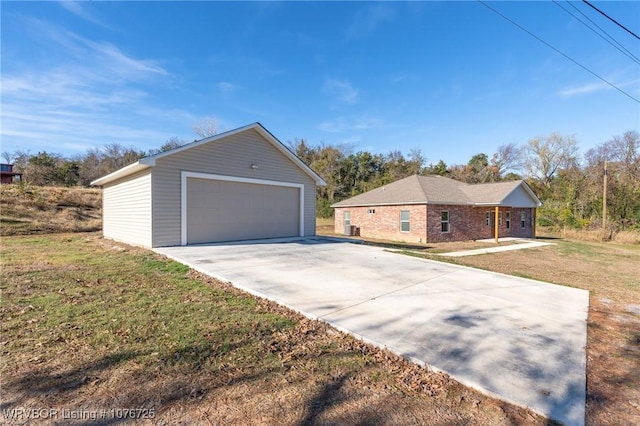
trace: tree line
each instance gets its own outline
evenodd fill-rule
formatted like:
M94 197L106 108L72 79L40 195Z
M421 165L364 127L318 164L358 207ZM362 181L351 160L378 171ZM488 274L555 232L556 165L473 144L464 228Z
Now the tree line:
M329 217L333 214L330 204L414 174L428 175L434 174L469 183L484 183L518 179L524 179L544 204L538 211L539 225L583 229L598 228L602 223L604 170L606 161L608 165L607 193L608 221L612 229L640 229L640 135L633 130L613 137L581 155L575 137L553 133L547 136L534 138L523 144L512 143L499 146L494 154L479 153L472 156L466 164L446 164L443 160L427 164L425 155L418 149L411 150L406 157L399 151L392 151L386 154L373 154L367 151L352 152L346 147L331 145L312 145L303 140L297 140L289 144L291 150L323 178L328 185L318 188L318 216Z
M288 143L289 149L321 176L328 185L318 188L317 211L319 217L332 217L331 204L394 181L416 174L424 175L435 174L470 183L483 183L519 179L524 179L543 202L543 206L538 210L539 225L583 229L596 228L602 224L604 170L607 163L607 199L608 221L612 229L640 229L640 135L635 131L628 131L621 135L615 136L581 155L576 138L555 133L546 136L534 138L523 144L512 143L499 146L494 154L478 153L472 156L466 164L446 164L443 160L427 163L427 156L420 149L411 149L406 156L398 149L384 154L363 151L353 152L348 146L309 143L302 138ZM89 150L84 154L69 158L54 153L40 152L34 155L23 151L3 154L4 161L13 163L15 171L22 173L26 182L37 185L87 186L94 180L147 156L179 147L187 142L172 137L158 148L146 152L114 143ZM211 136L217 132L217 125L209 119L193 126L198 137Z
M23 174L23 179L30 184L38 185L89 186L92 181L137 161L142 158L179 147L189 142L173 136L158 148L145 151L115 143L109 143L100 148L89 149L86 153L67 158L60 154L47 152L39 152L35 155L23 150L18 150L12 153L2 152L3 161L14 165L14 171ZM218 120L213 117L206 117L193 123L191 128L195 135L200 139L216 135L219 130Z

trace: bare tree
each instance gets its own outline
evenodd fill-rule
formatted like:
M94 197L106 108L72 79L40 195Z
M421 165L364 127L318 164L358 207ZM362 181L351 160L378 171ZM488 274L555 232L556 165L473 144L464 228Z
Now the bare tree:
M565 137L557 133L553 133L545 137L540 137L530 140L525 148L525 166L529 176L536 179L545 187L549 187L554 177L560 169L568 167L577 161L578 144L574 136Z
M14 166L14 171L20 172L24 172L29 162L31 155L29 151L17 150L12 155L12 162Z
M219 124L218 120L214 117L206 117L202 119L195 122L191 127L194 133L202 139L216 135L219 131Z
M495 170L497 176L502 177L509 171L518 171L522 169L523 165L523 149L513 142L511 143L498 146L497 152L493 154L491 161L491 165Z
M424 166L427 160L424 154L420 148L413 148L409 150L408 159L409 157L408 163L409 173L414 174L422 174L424 170Z
M168 151L182 146L189 143L175 136L170 138L158 149L151 149L148 151L148 155L153 155Z
M136 161L145 156L145 152L140 152L132 147L126 147L117 143L109 143L100 148L93 148L88 150L79 163L79 183L82 185L89 185L91 181L115 171Z

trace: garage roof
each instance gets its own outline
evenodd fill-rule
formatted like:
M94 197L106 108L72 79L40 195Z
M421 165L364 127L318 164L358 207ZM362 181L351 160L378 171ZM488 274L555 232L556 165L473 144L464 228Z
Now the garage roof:
M386 205L427 204L438 204L483 205L521 207L538 207L542 204L527 184L523 180L480 184L469 184L437 175L427 176L414 175L331 205L333 207L346 207ZM525 197L517 197L518 193Z
M156 160L162 158L205 144L214 142L245 131L255 130L301 169L315 181L316 185L325 186L326 182L263 126L258 122L252 124L222 133L187 144L180 147L143 158L134 163L127 166L91 182L91 185L103 185L130 175L142 170L155 166Z

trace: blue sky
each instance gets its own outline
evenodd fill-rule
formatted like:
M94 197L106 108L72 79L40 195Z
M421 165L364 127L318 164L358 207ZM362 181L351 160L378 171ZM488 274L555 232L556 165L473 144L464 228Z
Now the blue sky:
M215 117L224 131L259 121L284 143L303 137L313 144L344 144L354 152L362 150L383 153L421 148L428 162L465 163L476 153L492 154L500 144L519 143L554 132L577 137L582 152L628 130L640 130L640 104L605 83L478 2L172 2L1 2L2 151L58 152L68 157L113 142L143 150L157 148L170 138L195 139L191 124L206 117ZM567 11L587 22L587 16L638 58L640 54L640 42L581 2L491 2L487 4L633 97L640 100L640 66L586 27ZM592 3L640 35L640 1L608 2Z

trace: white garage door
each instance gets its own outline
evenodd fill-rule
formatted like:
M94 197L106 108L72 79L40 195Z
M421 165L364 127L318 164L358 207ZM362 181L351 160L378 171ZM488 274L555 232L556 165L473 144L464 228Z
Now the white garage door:
M187 178L187 244L299 236L300 228L300 189L295 187L194 178Z

